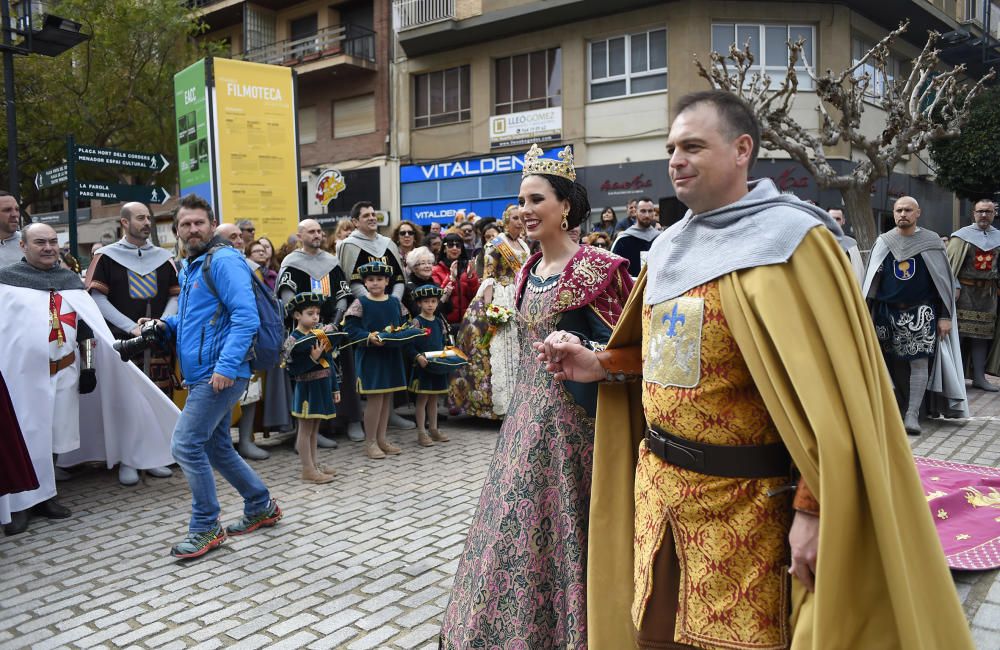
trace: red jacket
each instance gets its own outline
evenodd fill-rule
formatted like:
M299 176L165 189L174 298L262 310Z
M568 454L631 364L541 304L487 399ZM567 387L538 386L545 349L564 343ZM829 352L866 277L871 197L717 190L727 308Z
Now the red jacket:
M457 282L452 282L450 272L450 265L440 261L432 270L432 279L440 286L446 290L451 285L452 291L449 300L450 308L447 312L446 319L451 325L460 323L479 287L480 281L471 264L460 274Z

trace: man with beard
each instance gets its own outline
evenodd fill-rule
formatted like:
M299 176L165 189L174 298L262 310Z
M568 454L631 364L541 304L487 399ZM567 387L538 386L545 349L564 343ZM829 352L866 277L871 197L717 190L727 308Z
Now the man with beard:
M139 335L139 319L161 318L176 313L178 295L180 290L171 254L166 250L153 245L148 241L153 224L150 211L146 205L136 202L123 204L120 214L120 223L123 233L122 239L100 249L93 259L87 271L86 286L116 338L129 339ZM172 360L166 352L147 350L131 360L169 397L173 391ZM139 475L135 468L123 463L119 469L119 482L128 486L139 483ZM173 475L168 467L154 467L146 471L154 477L165 478Z
M307 219L299 223L298 234L301 248L288 254L282 262L276 286L277 296L285 306L299 293L320 293L326 298L320 308L320 324L328 330L339 326L348 307L351 291L337 257L322 249L325 234L317 220ZM341 402L338 406L338 420L349 423L347 431L350 440L355 441L365 440L360 422L362 414L357 393L352 354L341 354L339 358L343 374ZM318 435L317 445L322 448L334 448L338 445L334 440Z
M188 559L201 556L222 544L229 535L244 535L264 526L274 526L283 514L262 481L233 448L230 432L232 410L245 391L250 377L249 350L260 324L253 291L251 273L240 252L233 249L225 239L213 236L215 221L211 206L196 194L181 198L175 217L176 232L189 260L180 274L181 291L177 314L164 319L157 324L166 339L174 339L183 377L190 392L173 434L171 450L188 481L192 494L192 513L186 538L172 547L170 554L175 558ZM221 513L213 470L218 471L244 498L244 516L224 529L218 519ZM214 248L210 269L212 290L203 275L207 253Z
M951 324L956 311L954 292L955 280L950 269L944 246L938 234L916 226L922 212L915 198L904 196L895 201L893 212L896 228L879 236L872 250L862 291L871 304L875 330L896 386L903 399L904 427L910 435L920 435L919 413L926 391L932 393L934 410L952 417L968 417L968 411L958 332Z
M0 268L20 261L23 255L20 245L20 213L18 204L14 196L0 189Z
M366 201L359 201L352 206L351 217L356 229L345 239L338 244L337 253L342 267L349 283L350 291L356 299L366 294L363 280L357 270L362 266L373 261L378 261L391 266L392 272L386 292L401 301L405 291L404 266L396 245L390 238L377 233L378 223L373 203ZM391 411L388 426L401 429L415 429L415 423ZM348 391L353 390L354 378L345 376L341 385L342 395L341 408L349 408L351 397ZM405 390L394 401L395 406L401 406L406 401ZM352 355L341 355L342 364ZM351 389L347 386L351 382Z
M960 284L957 306L958 328L963 347L968 349L972 364L973 386L988 393L1000 390L986 379L987 357L992 361L990 367L992 374L1000 374L1000 370L996 352L998 304L997 296L998 262L1000 255L1000 231L992 226L997 211L994 202L988 199L981 199L974 204L973 224L964 227L953 233L946 249L952 273L957 277Z
M636 204L636 224L619 233L611 248L611 252L623 257L629 261L629 271L633 278L637 276L645 264L646 254L661 231L654 227L655 215L655 209L651 198L641 197Z
M5 326L5 353L0 356L0 375L17 379L6 386L40 487L36 489L0 497L0 520L9 536L27 529L30 512L50 518L69 518L70 511L55 501L54 454L68 464L105 459L109 467L119 462L142 469L169 464L170 431L177 419L177 407L132 364L122 362L112 348L114 338L95 302L85 289L78 275L60 266L57 233L46 224L30 224L22 231L21 248L24 260L0 269L0 308Z

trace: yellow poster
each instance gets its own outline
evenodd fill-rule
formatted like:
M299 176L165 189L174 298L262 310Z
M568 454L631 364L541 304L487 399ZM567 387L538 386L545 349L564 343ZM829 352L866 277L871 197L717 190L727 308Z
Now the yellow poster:
M255 223L257 237L267 236L277 247L298 228L299 210L299 180L295 129L296 111L293 73L287 67L216 58L214 62L214 82L220 222L234 223L242 219L250 219Z

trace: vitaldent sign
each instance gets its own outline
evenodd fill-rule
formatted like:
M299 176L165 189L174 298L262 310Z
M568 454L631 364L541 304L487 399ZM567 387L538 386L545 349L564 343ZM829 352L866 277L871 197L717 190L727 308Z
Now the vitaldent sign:
M524 164L524 153L516 153L458 161L446 161L417 165L408 165L400 167L400 183L411 183L518 172L522 171ZM554 148L543 151L543 158L556 159L561 148Z
M561 107L548 108L490 117L490 144L491 148L521 145L536 142L547 142L560 140L562 136L562 114Z

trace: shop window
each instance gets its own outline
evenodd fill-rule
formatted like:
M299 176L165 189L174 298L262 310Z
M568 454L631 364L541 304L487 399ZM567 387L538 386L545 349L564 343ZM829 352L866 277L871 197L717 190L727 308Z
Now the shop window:
M475 200L480 198L480 181L479 177L472 177L468 178L463 178L444 180L439 183L440 201L448 201Z
M724 55L728 54L730 47L734 42L740 50L748 43L754 58L754 65L750 72L758 72L771 78L772 89L776 89L784 78L787 69L789 57L788 42L796 42L800 37L805 40L802 55L796 66L799 90L813 90L813 82L807 71L807 66L816 69L815 50L815 31L813 26L806 25L717 23L712 25L712 49Z
M561 105L561 48L557 47L495 60L495 102L494 115L499 115L546 108Z
M590 64L590 99L594 100L667 90L667 29L660 29L592 41L589 48Z
M298 133L300 145L314 143L317 141L316 118L316 109L314 106L298 108Z
M375 108L374 93L346 99L333 101L333 138L339 138L375 132Z
M467 121L471 120L470 79L470 65L464 65L453 68L413 76L414 128L420 128Z
M431 181L420 183L409 183L401 185L401 203L405 205L411 204L430 203L438 202L438 181Z
M489 176L483 176L481 184L481 198L499 198L510 197L511 203L515 203L518 194L520 190L521 174L501 174Z

